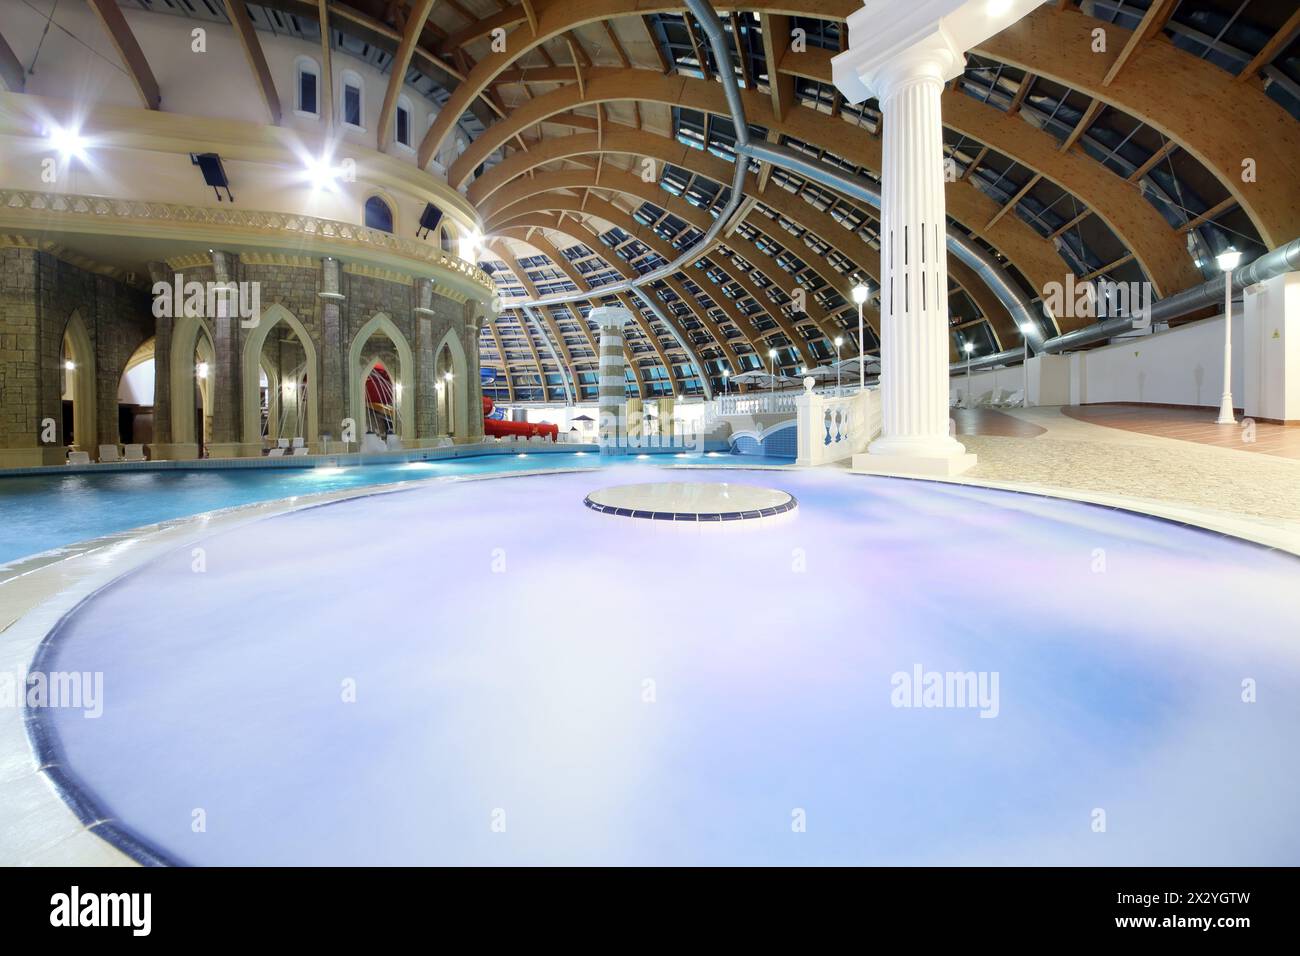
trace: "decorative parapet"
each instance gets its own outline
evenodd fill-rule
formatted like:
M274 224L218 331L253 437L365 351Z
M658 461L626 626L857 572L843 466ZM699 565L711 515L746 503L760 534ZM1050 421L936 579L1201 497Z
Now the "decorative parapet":
M97 232L169 235L193 230L197 239L210 242L242 240L256 242L296 240L299 245L318 244L334 252L354 254L394 265L393 259L409 261L413 273L424 275L426 269L444 270L469 280L491 296L497 291L491 277L476 265L428 244L359 225L304 215L252 210L9 189L0 189L0 223L19 228L65 229L70 232L95 222Z
M813 378L805 378L805 392L795 400L797 419L797 464L803 466L825 465L863 453L881 430L881 406L878 390L861 388L846 395L833 395L813 392Z

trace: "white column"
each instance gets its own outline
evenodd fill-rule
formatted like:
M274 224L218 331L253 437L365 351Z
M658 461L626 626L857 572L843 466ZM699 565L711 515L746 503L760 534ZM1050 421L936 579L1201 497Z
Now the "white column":
M891 62L876 78L884 121L881 202L882 366L880 385L883 418L881 437L870 445L868 467L953 474L974 465L974 459L949 433L948 319L946 230L940 99L952 59L946 48L915 49Z
M631 315L627 308L603 306L592 309L589 317L597 323L600 329L598 395L598 440L602 454L624 454L627 450L626 385L622 330L625 323L631 320Z
M833 81L853 104L876 96L883 116L881 187L881 367L882 433L865 455L854 456L855 469L954 476L974 465L977 459L949 434L949 350L945 189L941 100L945 83L963 72L965 51L1029 13L1041 0L931 0L901 4L894 0L867 0L863 8L848 16L849 49L832 59Z

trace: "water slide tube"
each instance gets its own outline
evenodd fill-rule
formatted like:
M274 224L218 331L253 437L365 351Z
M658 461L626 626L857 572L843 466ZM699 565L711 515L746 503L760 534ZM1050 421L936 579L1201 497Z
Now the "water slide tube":
M548 423L514 422L492 417L494 405L493 400L485 396L482 399L484 415L484 433L489 436L498 437L518 435L527 436L548 436L552 442L558 441L558 425Z

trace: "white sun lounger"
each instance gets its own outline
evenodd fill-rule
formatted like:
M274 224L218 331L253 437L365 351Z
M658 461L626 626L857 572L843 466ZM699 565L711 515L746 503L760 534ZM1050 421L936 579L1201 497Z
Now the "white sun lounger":
M69 451L67 464L72 465L87 465L91 463L89 454L84 451Z
M99 445L98 450L99 462L104 463L113 463L122 460L119 451L118 446L114 444L108 445Z
M124 446L125 454L123 460L129 462L137 462L146 460L143 450L143 444L128 444Z

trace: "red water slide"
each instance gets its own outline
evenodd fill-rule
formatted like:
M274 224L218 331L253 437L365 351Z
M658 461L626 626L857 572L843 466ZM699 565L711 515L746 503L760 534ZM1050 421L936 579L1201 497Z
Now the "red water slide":
M486 435L496 437L515 435L532 436L548 436L554 442L558 441L558 425L546 423L515 422L492 418L488 417L494 406L493 399L486 397L482 398L484 417L484 431Z

